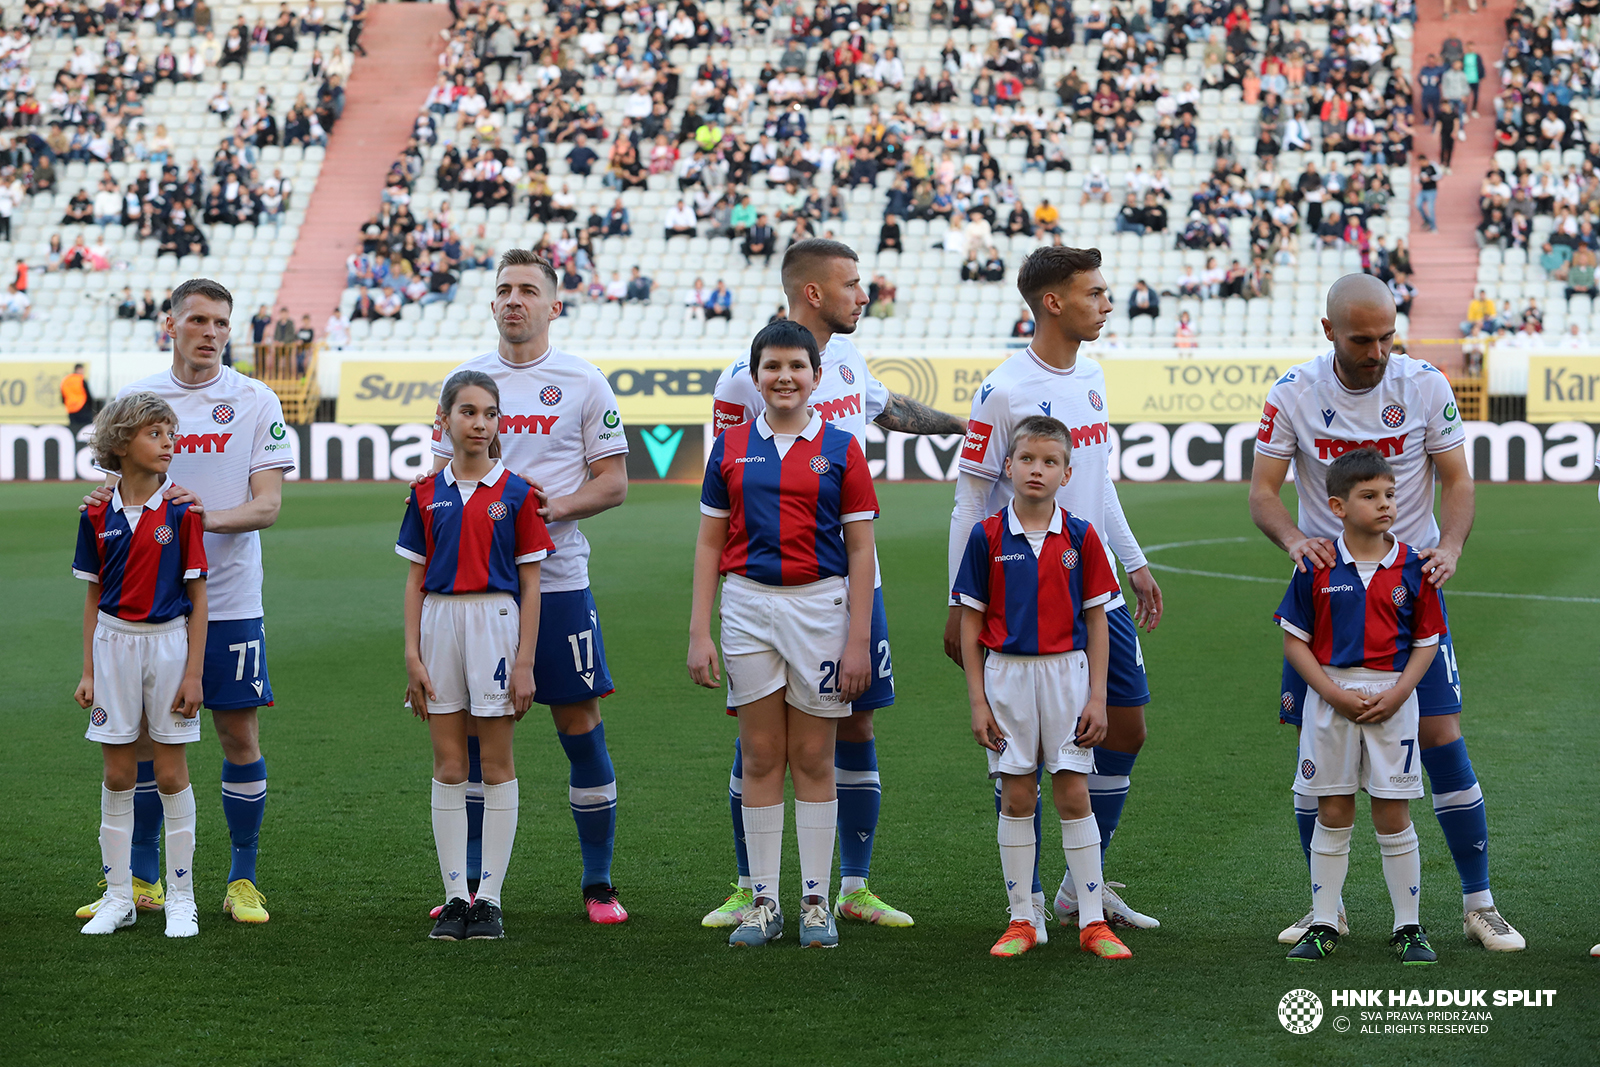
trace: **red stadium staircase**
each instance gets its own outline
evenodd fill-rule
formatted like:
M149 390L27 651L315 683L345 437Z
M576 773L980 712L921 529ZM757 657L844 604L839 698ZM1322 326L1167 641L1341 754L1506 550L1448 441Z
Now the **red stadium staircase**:
M1494 99L1501 86L1495 67L1506 36L1504 26L1505 6L1491 12L1484 2L1474 14L1458 3L1456 13L1447 20L1440 17L1436 4L1428 3L1428 14L1419 16L1413 40L1412 79L1448 37L1473 42L1486 67L1480 90L1479 118L1467 122L1467 140L1457 142L1450 175L1441 180L1436 210L1439 231L1428 233L1413 205L1410 247L1417 292L1410 321L1411 353L1438 365L1452 376L1460 370L1461 354L1455 345L1417 344L1418 340L1456 338L1475 290L1478 259L1475 229L1479 223L1478 194L1484 173L1493 165ZM1417 150L1438 161L1438 135L1419 128L1415 141ZM1412 165L1413 200L1417 187L1415 161Z
M344 113L330 138L325 159L276 303L287 306L295 321L308 313L319 332L345 287L345 260L359 245L359 227L377 208L384 178L410 136L418 110L437 75L437 57L443 46L439 33L450 24L448 6L428 3L383 3L370 6L361 43L369 55L355 57Z

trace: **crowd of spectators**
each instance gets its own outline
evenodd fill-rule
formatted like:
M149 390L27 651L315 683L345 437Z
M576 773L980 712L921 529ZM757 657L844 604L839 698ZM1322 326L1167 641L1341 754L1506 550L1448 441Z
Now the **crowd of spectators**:
M337 42L325 57L319 46L310 52L306 86L284 110L264 85L243 94L220 82L206 109L223 134L210 158L181 160L166 125L147 118L145 101L161 81L200 81L210 70L232 68L237 79L273 50L295 50L300 36L334 32L323 4L313 0L297 17L285 3L271 26L259 18L253 27L242 18L219 35L205 0L161 3L114 0L92 6L84 0L26 0L19 20L0 32L0 237L11 238L11 216L37 193L59 193L65 163L140 165L137 175L120 186L107 167L92 188L79 186L65 202L59 224L80 228L70 243L54 233L40 267L44 270L104 270L120 265L107 249L104 227L115 226L157 255L209 255L208 229L217 225L279 225L294 199L293 183L276 167L269 177L261 172L260 149L280 145L323 145L342 112L350 62ZM76 41L65 63L52 73L34 70L35 41L62 37ZM152 22L157 36L167 38L153 54L142 54L137 27ZM193 24L183 44L174 42L183 23ZM86 236L88 227L101 227L99 236Z

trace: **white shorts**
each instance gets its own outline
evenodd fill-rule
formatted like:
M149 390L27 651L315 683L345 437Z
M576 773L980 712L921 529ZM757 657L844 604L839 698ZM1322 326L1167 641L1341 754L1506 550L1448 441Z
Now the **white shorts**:
M849 626L847 583L842 577L831 577L801 586L770 586L731 574L724 579L720 606L721 644L728 681L727 706L737 708L784 689L786 703L816 717L842 718L851 714L851 705L838 701L838 667L847 642Z
M187 616L155 624L125 621L101 612L92 642L94 670L94 701L85 738L102 743L125 744L137 740L142 720L147 722L150 739L167 744L183 744L200 740L200 718L186 718L172 711L188 662Z
M988 652L984 664L984 690L995 719L1006 740L1002 753L987 750L991 777L998 774L1031 775L1042 766L1046 772L1070 771L1088 774L1093 768L1093 750L1076 746L1077 722L1089 697L1089 678L1086 652L1079 650L1044 656L1019 656Z
M1414 691L1395 714L1381 724L1357 724L1344 717L1308 686L1303 708L1294 791L1305 796L1353 795L1359 788L1374 797L1393 799L1420 799L1424 794L1417 737L1419 719L1418 702ZM1400 674L1357 668L1324 668L1331 680L1342 687L1368 696L1391 687Z
M421 618L419 652L438 699L429 703L429 714L447 714L465 710L478 717L500 717L514 714L509 688L509 675L518 650L520 611L516 600L508 593L448 595L426 593Z

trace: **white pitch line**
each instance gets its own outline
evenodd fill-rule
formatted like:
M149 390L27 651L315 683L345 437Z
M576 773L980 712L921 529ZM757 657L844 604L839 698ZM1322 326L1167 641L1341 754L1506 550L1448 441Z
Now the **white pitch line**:
M1449 597L1472 597L1569 603L1600 604L1600 597L1576 597L1498 592L1470 591L1451 588L1447 591ZM1154 570L1205 577L1265 584L1283 585L1282 579L1260 577L1177 567L1152 562L1148 565ZM1255 539L1246 537L1226 537L1176 542L1144 547L1146 555L1163 550L1212 545L1246 543Z

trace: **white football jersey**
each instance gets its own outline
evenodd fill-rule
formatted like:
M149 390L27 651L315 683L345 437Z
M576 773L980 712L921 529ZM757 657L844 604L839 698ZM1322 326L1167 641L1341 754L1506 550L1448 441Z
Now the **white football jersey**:
M884 412L890 391L871 374L861 353L846 335L835 334L821 353L821 376L808 404L822 419L852 434L865 451L867 425ZM714 391L713 416L715 434L752 419L764 411L765 403L749 367L749 355L747 351L721 372ZM875 552L875 586L881 586L882 579Z
M256 471L293 468L293 447L277 396L265 385L224 366L214 380L192 387L179 382L169 370L129 384L118 395L146 391L155 393L170 404L179 419L176 448L168 474L171 481L197 494L206 511L221 511L242 505L251 499L249 479ZM262 594L263 574L259 531L235 534L205 533L204 542L208 561L207 598L209 620L255 619L263 616Z
M1355 393L1345 388L1336 375L1332 351L1325 355L1292 368L1269 390L1257 438L1257 453L1293 462L1299 507L1298 527L1308 535L1337 540L1344 528L1330 508L1326 486L1327 467L1354 447L1373 446L1385 456L1396 472L1397 517L1391 533L1399 540L1417 549L1436 547L1440 537L1433 510L1435 469L1431 456L1463 446L1465 435L1448 378L1429 363L1399 354L1392 354L1383 379L1373 388Z
M1040 360L1030 347L1008 359L988 375L974 397L966 437L960 456L960 470L992 484L984 508L985 516L995 514L1013 498L1011 481L1003 474L1015 425L1035 413L1054 418L1066 425L1072 438L1070 481L1056 494L1059 506L1090 523L1100 535L1114 574L1117 560L1130 572L1146 565L1145 558L1124 516L1111 471L1112 448L1103 369L1095 360L1080 354L1071 370L1059 371ZM1106 606L1114 608L1124 602L1119 593Z
M870 373L863 356L847 336L835 334L821 353L821 378L809 404L823 419L851 433L865 450L867 424L883 413L890 391ZM717 433L753 418L764 410L764 402L749 369L748 351L723 371L716 384L714 395L714 426Z
M498 384L502 413L499 436L504 466L520 476L539 485L550 498L569 495L589 481L589 465L599 459L628 452L618 401L606 378L592 362L553 348L529 364L511 364L493 350L457 366L446 378L464 369L487 373ZM541 564L541 592L579 591L589 586L587 563L591 548L574 520L548 524L554 550ZM433 454L448 459L453 453L452 443L441 422L435 422Z

